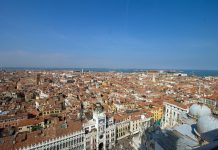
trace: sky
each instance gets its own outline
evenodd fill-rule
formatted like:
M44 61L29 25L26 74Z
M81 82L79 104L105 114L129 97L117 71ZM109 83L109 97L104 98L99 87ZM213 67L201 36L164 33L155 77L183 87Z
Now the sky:
M124 68L153 69L195 69L218 70L218 0L174 0L170 1L146 0L34 0L0 0L0 65L3 67L56 67L60 68L64 67L95 68Z

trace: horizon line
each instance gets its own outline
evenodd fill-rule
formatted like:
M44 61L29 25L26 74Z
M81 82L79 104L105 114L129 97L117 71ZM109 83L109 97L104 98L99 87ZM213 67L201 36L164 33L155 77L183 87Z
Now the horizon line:
M218 69L194 69L194 68L192 69L188 68L190 69L176 68L163 68L165 69L161 68L131 68L133 67L125 68L127 67L122 68L118 68L102 67L2 67L2 65L0 69L13 69L30 70L37 70L46 69L44 70L50 69L48 70L55 69L53 70L58 69L58 70L73 69L99 69L116 70L158 70L162 71L160 70L166 71L166 70L170 71L174 70L179 71L179 70L184 71L182 70L193 71L218 71Z

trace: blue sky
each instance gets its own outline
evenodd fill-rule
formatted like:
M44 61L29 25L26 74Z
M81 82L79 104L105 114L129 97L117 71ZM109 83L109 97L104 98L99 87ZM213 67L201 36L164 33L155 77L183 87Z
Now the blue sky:
M214 0L174 0L170 1L138 0L69 0L62 1L60 0L19 0L21 1L2 0L0 3L0 65L6 67L86 67L109 68L148 68L171 69L213 69L218 70L218 1Z

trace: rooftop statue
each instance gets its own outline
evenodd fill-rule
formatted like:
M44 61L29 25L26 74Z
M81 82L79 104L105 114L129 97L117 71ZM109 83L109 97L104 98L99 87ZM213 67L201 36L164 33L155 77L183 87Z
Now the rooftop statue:
M102 113L104 109L104 108L100 102L96 102L94 105L94 111L98 113Z

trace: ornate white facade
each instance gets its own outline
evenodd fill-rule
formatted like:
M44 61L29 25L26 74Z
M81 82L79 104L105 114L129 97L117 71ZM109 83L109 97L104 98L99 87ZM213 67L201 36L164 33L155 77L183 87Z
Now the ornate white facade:
M80 132L75 132L68 135L67 135L53 139L48 140L41 143L35 144L25 147L18 149L21 150L72 150L70 149L77 150L84 150L85 148L85 141L84 143L85 136L85 132L83 131L78 131Z
M172 127L178 123L178 121L182 114L187 113L188 113L188 109L186 109L176 105L170 103L164 102L165 110L162 123L162 127Z

